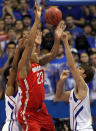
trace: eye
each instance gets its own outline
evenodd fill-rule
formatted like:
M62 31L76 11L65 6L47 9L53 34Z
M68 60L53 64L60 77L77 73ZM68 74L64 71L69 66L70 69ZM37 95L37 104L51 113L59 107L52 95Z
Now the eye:
M79 70L82 70L81 66L80 68L79 66Z

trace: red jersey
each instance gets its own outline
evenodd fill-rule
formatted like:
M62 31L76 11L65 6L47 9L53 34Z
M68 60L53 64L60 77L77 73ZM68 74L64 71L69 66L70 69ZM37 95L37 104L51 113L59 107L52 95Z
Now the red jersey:
M29 72L27 77L23 79L19 77L19 74L18 77L19 83L21 87L22 93L21 104L22 102L22 111L25 106L26 108L25 112L29 111L28 112L32 111L32 109L34 110L40 108L43 102L45 97L44 84L44 70L42 70L40 65L33 63L30 71Z
M35 128L37 124L41 130L42 129L44 128L44 129L44 131L46 131L45 129L49 129L47 131L50 130L50 131L54 131L54 127L53 122L50 116L47 111L46 106L44 102L45 95L44 84L44 71L41 67L40 65L33 63L27 77L23 79L19 77L19 73L18 76L18 78L20 86L21 86L22 94L21 102L22 104L19 110L18 115L18 119L20 123L21 123L24 130L28 129L28 131L32 131L33 127ZM35 126L34 124L35 121ZM28 124L28 128L27 126Z

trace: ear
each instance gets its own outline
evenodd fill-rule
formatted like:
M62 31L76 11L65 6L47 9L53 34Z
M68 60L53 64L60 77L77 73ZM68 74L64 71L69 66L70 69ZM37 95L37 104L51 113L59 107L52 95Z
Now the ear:
M86 74L83 74L83 78L86 78L87 77Z

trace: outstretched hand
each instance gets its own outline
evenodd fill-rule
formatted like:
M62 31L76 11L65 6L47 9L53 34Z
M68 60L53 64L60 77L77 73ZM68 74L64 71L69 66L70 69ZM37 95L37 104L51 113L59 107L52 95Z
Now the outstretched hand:
M42 32L39 30L37 30L37 32L35 42L36 44L41 45L42 41Z
M65 23L61 21L58 25L55 31L55 37L59 39L61 38L62 34L64 31L66 27Z
M63 70L63 71L60 77L60 80L66 80L69 76L69 71L67 70Z
M35 18L39 20L40 20L41 16L41 14L42 8L38 5L39 4L35 2Z

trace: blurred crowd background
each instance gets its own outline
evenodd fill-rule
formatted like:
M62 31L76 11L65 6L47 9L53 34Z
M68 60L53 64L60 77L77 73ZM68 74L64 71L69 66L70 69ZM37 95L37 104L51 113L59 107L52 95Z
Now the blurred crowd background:
M68 37L69 41L70 49L76 62L77 66L81 63L84 63L90 65L95 69L95 73L94 78L90 83L88 83L90 91L90 98L91 104L93 103L96 98L96 6L94 5L84 6L65 6L61 5L63 6L58 6L62 13L62 19L66 24L66 30L68 33ZM17 46L18 46L18 42L23 36L25 34L29 32L34 22L34 16L35 18L34 10L34 6L35 0L0 0L0 100L4 100L4 95L6 86L3 78L5 73L6 73L5 69L11 63ZM49 63L47 64L43 67L45 71L45 86L44 84L45 92L45 100L54 100L56 91L56 87L61 73L63 69L68 69L66 57L65 55L63 43L61 42L59 46L58 53L57 57ZM44 17L46 9L50 7L46 4L46 0L37 0L37 1L42 7L42 11L41 22L38 27L39 28L41 29L42 33L42 38L41 51L40 55L43 55L50 51L53 45L54 41L54 31L56 27L51 25L47 24ZM66 81L64 85L64 91L69 90L71 90L74 86L75 82L73 78L71 72L69 77ZM64 131L63 128L62 131Z

